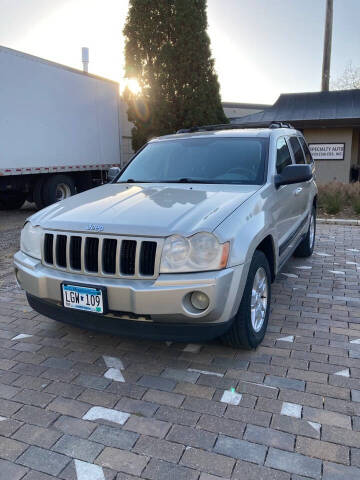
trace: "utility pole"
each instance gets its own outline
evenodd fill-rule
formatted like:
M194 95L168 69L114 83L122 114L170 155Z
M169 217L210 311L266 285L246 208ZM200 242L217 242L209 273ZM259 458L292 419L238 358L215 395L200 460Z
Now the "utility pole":
M322 91L329 91L330 71L331 56L332 38L333 12L333 0L326 0L327 3L326 8L326 20L325 24L324 45L323 55L322 76Z

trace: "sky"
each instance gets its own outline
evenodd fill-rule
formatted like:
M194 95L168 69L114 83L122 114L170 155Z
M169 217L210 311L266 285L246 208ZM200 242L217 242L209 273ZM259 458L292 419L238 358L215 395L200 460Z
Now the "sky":
M325 10L326 0L208 0L208 10L209 34L223 101L272 104L281 93L320 90ZM0 45L19 50L77 68L81 68L81 47L85 46L90 49L89 72L113 79L123 84L124 44L122 32L128 8L128 0L0 0ZM360 67L360 0L334 0L334 17L331 74L333 79L339 77L349 62Z

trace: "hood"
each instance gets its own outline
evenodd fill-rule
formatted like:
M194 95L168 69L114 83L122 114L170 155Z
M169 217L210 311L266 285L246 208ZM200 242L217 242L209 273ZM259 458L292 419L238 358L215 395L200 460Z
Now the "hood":
M91 229L90 225L99 226L103 234L115 234L163 237L176 233L188 236L200 231L212 231L232 212L261 187L259 186L227 185L213 185L145 184L118 184L114 183L92 189L50 206L34 214L30 219L33 225L38 225L47 229L81 232L87 232Z

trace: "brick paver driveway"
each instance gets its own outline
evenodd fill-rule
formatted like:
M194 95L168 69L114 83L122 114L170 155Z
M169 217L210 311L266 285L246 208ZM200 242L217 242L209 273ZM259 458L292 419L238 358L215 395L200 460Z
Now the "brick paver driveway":
M2 241L0 283L0 479L13 480L77 479L82 480L128 480L138 478L158 480L209 480L219 478L250 480L298 480L307 478L329 480L360 479L360 231L357 227L319 226L315 253L311 260L290 260L274 285L273 308L267 336L261 347L252 352L233 350L215 342L201 345L155 342L96 334L54 322L38 315L27 306L23 292L16 288L10 265L10 254L16 247L12 240L21 222L11 229L6 220L0 233Z

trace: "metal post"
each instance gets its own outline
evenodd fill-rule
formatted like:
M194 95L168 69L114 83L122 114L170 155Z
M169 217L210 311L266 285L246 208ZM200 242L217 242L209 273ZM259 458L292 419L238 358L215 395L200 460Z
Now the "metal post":
M332 38L333 12L333 0L327 0L326 11L326 18L324 40L323 62L322 69L322 91L329 91L330 71L331 56Z

